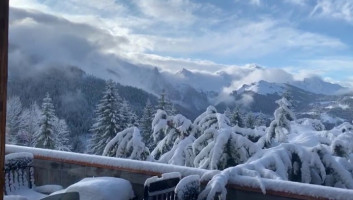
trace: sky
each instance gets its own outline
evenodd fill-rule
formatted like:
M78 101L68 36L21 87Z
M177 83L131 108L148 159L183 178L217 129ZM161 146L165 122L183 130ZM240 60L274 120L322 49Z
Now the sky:
M45 55L54 59L64 59L80 61L84 57L97 55L97 52L118 57L137 64L157 66L163 70L175 72L183 68L187 68L196 71L215 72L226 68L240 66L253 63L266 68L279 68L294 74L298 79L313 75L319 75L328 81L340 83L347 86L353 86L353 1L347 0L223 0L216 1L206 0L193 1L189 0L132 0L128 1L116 0L67 0L63 1L51 0L10 0L10 41L20 43L26 48L37 51L39 55ZM56 52L49 56L48 52Z

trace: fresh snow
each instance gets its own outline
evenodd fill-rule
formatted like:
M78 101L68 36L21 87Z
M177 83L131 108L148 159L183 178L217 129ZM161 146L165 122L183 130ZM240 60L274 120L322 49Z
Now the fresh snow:
M276 94L280 95L282 94L286 91L286 87L285 84L277 83L272 83L265 81L258 81L260 82L256 82L249 85L244 85L240 88L237 91L238 94L242 94L245 92L252 92L263 95L274 94L278 93Z
M115 167L124 168L131 170L139 170L153 172L157 173L180 172L184 176L195 174L197 174L201 176L205 173L209 172L209 170L193 168L160 163L151 162L147 161L142 162L140 161L120 158L116 158L103 156L93 155L78 153L44 149L27 147L6 144L6 153L22 152L26 152L33 153L34 157L38 156L47 157L65 160L69 161L82 162L97 164Z
M55 194L67 192L79 192L80 199L89 200L116 200L118 196L120 200L128 200L134 198L135 196L130 182L124 179L111 177L96 177L94 178L85 178L61 191L53 193L53 195Z

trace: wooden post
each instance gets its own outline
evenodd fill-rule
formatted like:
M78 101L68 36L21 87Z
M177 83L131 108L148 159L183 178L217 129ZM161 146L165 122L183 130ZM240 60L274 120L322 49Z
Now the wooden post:
M0 0L0 170L0 200L3 200L4 188L4 169L5 147L5 138L6 116L6 111L7 89L8 63L8 40L9 6L9 0Z

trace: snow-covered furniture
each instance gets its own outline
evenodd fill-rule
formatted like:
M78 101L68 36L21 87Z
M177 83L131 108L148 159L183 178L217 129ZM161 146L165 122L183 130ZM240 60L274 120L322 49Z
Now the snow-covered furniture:
M4 190L6 199L12 199L16 198L19 199L38 200L43 198L48 195L39 191L49 191L46 193L50 193L63 188L61 186L53 185L43 186L39 187L35 187L34 180L34 170L32 165L33 159L33 154L25 152L18 153L10 153L5 156L5 168L4 166L5 174L5 181Z
M9 154L5 156L5 195L10 194L16 191L24 188L26 189L30 189L34 186L33 167L32 168L33 155L29 153L15 153Z
M65 193L62 193L49 196L42 199L40 200L80 200L80 196L78 192L69 192Z
M63 190L54 193L49 196L51 196L63 193L72 192L78 192L81 200L129 200L134 199L135 196L130 182L124 179L112 177L96 177L92 178L85 178L78 182L70 186Z
M181 178L181 174L178 172L171 172L173 173L168 173L162 174L162 177L158 178L160 177L155 176L147 179L144 185L144 200L155 200L159 199L166 200L166 199L170 200L174 200L175 198L175 189Z
M198 175L192 175L185 177L179 181L175 189L175 200L197 200L198 196L198 195L200 192L200 176Z

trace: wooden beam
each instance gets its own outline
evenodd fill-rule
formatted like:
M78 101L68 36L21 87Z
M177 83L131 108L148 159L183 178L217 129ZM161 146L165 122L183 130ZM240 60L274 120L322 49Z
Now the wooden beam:
M8 63L8 34L9 12L9 0L0 0L0 168L0 200L3 200L4 188L4 169L5 147L5 139L6 117L6 111L7 89Z

